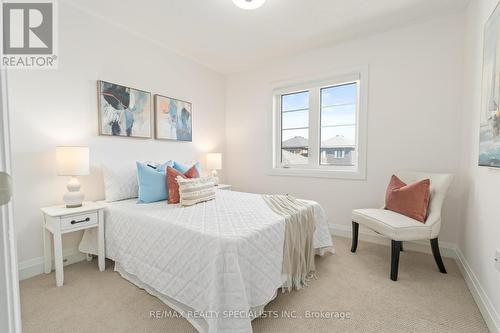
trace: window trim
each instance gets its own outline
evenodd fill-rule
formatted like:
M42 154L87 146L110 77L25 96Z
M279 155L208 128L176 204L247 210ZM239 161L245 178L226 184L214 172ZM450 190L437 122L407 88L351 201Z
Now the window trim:
M368 65L332 72L327 75L311 76L272 83L272 150L270 175L281 176L290 176L366 180L367 132L368 92ZM320 107L321 99L320 93L322 88L349 83L350 82L358 82L358 105L356 118L357 122L356 138L357 156L357 169L350 166L343 166L321 165L320 160L320 137L321 125L320 121L321 113ZM310 164L285 167L281 164L281 138L282 134L281 99L281 95L315 90L309 97L309 158ZM316 161L319 165L311 164L311 161Z

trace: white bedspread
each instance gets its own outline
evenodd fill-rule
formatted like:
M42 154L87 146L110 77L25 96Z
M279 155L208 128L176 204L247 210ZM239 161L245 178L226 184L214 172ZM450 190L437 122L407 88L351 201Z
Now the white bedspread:
M283 283L282 266L284 235L284 219L269 208L260 195L231 191L218 190L214 200L188 207L182 207L161 202L150 204L137 204L135 199L108 204L105 214L105 228L106 256L114 260L126 276L132 276L144 286L191 308L205 313L209 332L251 332L251 317L241 316L252 308L265 305L274 298L276 291ZM314 207L316 226L314 237L314 248L329 248L333 249L324 211L318 203L310 202ZM84 237L80 246L82 252L93 252L90 237Z

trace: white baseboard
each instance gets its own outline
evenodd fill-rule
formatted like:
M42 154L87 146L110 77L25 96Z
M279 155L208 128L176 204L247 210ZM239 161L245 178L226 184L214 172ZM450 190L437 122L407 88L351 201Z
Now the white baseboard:
M460 250L454 243L439 242L440 247L440 251L443 257L454 258L478 307L491 333L500 333L500 317L478 279ZM370 230L360 226L359 235L359 239L365 241L385 245L389 245L390 240ZM418 241L414 242L404 242L405 249L411 250L424 253L432 253L429 242L423 241ZM352 238L352 227L345 225L330 224L330 232L334 235L347 238Z
M18 267L19 273L19 279L22 280L42 274L44 271L44 257L38 257L36 258L30 259L19 263ZM84 253L79 252L77 248L63 250L64 265L72 264L80 261L85 260L86 257ZM52 258L52 268L54 271L54 261Z
M389 239L378 234L369 229L360 226L359 233L359 240L385 245L390 245L390 241ZM418 252L431 254L432 252L429 241L404 241L404 249L410 250ZM330 232L334 235L347 238L352 238L352 230L351 226L334 224L329 224ZM444 242L439 241L440 252L442 256L456 259L456 245L452 243Z
M457 255L456 262L476 302L491 333L500 333L500 316L494 307L491 301L482 286L476 275L473 271L465 257L458 247L456 250Z

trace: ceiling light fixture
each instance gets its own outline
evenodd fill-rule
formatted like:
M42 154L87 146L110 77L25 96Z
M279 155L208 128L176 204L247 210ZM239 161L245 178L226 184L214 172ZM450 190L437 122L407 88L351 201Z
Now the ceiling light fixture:
M264 4L266 0L233 0L234 4L238 7L247 10L251 10L256 9L260 7Z

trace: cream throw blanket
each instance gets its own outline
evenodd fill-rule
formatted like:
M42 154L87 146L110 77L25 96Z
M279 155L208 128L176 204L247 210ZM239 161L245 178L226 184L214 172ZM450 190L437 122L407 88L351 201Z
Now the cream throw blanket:
M313 245L313 237L315 229L314 210L313 206L300 201L289 195L263 195L263 199L274 212L285 218L285 234L283 256L283 264L282 268L283 272L287 277L287 281L283 287L289 291L293 289L300 289L307 286L307 282L314 276L315 265L314 260L315 251Z

